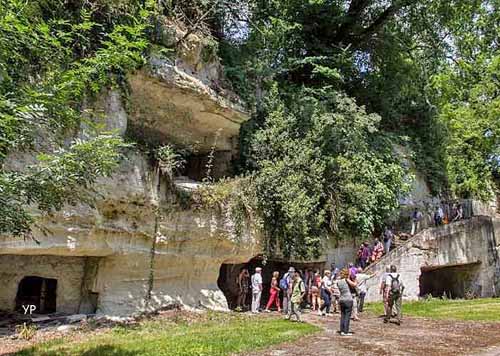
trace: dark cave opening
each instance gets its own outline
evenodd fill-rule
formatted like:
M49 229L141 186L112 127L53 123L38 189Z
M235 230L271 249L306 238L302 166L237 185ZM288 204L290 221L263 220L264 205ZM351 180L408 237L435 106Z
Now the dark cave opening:
M435 297L444 297L452 299L469 298L476 296L481 295L481 288L476 282L479 274L480 262L473 262L473 263L431 266L426 266L421 268L421 275L419 280L420 284L420 297L430 296Z
M219 288L224 294L227 300L230 309L235 309L237 305L238 291L237 281L240 271L244 268L248 269L250 276L255 273L255 267L262 267L263 290L261 300L261 307L264 307L269 298L269 291L273 272L278 271L280 275L280 279L288 270L291 265L297 270L302 271L302 275L306 270L311 269L312 271L319 270L321 273L325 267L325 262L312 262L308 263L304 262L289 262L285 260L272 259L268 259L264 265L264 257L258 256L245 263L237 264L222 264L220 268L219 275L217 283ZM251 289L250 287L246 300L246 305L251 304ZM281 292L280 299L282 297Z
M44 278L36 276L26 276L19 282L16 298L16 311L24 312L23 305L25 309L29 305L33 305L36 307L35 312L39 314L44 314L56 312L57 286L57 279Z

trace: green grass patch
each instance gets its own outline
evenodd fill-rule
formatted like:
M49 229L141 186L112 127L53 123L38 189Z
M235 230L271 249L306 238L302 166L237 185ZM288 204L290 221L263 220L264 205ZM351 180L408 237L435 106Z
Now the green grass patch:
M262 318L224 313L209 313L206 317L194 322L178 319L174 321L158 319L144 322L135 328L125 327L116 327L103 334L92 334L84 340L74 341L64 338L41 344L19 352L15 355L30 356L71 356L75 355L96 356L104 355L109 356L117 355L124 356L140 355L163 356L220 356L262 348L270 345L293 340L300 336L316 332L320 328L304 323L300 324L274 318Z
M455 300L437 299L431 298L431 299L413 302L403 302L403 315L440 319L451 319L471 321L500 321L500 298L491 298L467 300ZM383 304L381 303L369 303L366 309L379 315L383 313Z

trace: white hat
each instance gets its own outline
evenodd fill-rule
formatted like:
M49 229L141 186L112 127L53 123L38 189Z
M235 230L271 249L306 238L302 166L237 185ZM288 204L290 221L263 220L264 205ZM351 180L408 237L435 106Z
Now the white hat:
M261 267L257 267L256 266L255 271L258 272L262 271L262 268Z

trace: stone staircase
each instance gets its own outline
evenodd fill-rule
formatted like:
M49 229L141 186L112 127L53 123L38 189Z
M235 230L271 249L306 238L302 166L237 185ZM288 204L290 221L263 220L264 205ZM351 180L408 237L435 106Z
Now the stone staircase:
M422 273L422 268L444 268L459 265L475 264L480 266L477 280L477 284L480 296L487 296L498 295L500 291L500 261L498 248L500 240L500 220L492 216L474 216L472 218L437 227L429 228L423 230L392 250L378 261L367 267L366 272L374 276L367 281L367 301L375 301L380 300L379 290L380 280L385 271L386 266L391 265L397 266L405 287L404 298L409 299L418 299L420 292L420 277Z

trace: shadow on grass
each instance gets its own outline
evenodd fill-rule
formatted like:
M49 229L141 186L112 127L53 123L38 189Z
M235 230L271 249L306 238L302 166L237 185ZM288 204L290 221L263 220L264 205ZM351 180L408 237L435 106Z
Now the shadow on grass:
M83 356L136 356L139 354L134 351L128 351L116 346L110 345L99 345L82 352L78 352L74 351L70 352L61 352L61 350L47 351L41 351L33 349L26 349L12 355L19 356Z

